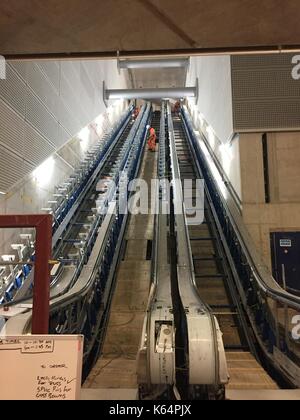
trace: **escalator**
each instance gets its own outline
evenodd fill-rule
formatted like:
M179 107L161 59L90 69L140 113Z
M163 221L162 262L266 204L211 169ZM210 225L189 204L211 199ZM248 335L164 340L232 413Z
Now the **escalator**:
M278 286L261 263L249 238L239 214L222 195L220 184L223 180L216 181L205 140L196 136L186 107L178 114L171 113L169 104L163 100L161 112L150 113L150 104L145 105L136 123L128 120L120 136L80 204L71 222L58 239L55 248L55 256L63 266L52 280L50 332L61 334L85 334L84 375L86 388L118 388L138 390L140 399L225 399L225 389L256 389L274 390L280 387L300 387L300 355L299 342L292 335L293 317L300 313L300 298L287 293ZM139 175L149 186L155 177L162 183L155 191L156 213L125 215L107 211L111 205L114 211L122 197L120 176L123 170L127 170L130 181ZM28 333L32 313L26 308L23 315L8 323L13 334ZM149 151L145 144L148 124L155 128L159 143L156 153ZM194 180L204 180L203 199L199 205L199 185ZM203 220L194 221L194 211L203 213ZM164 182L170 186L170 195L165 192ZM148 211L152 203L149 189ZM161 212L166 204L169 212ZM131 197L126 189L126 199ZM187 192L189 201L184 200ZM185 190L187 180L190 186ZM99 213L99 207L106 210ZM115 181L116 189L110 182Z
M98 360L86 381L84 387L90 389L128 389L137 390L137 369L136 360L143 327L143 321L147 307L151 278L152 243L154 238L154 218L149 203L148 214L131 215L129 220L122 247L121 260L115 274L115 289L108 317L104 342L100 352ZM146 144L140 170L139 177L150 186L152 178L156 178L157 154L149 151ZM153 112L150 124L156 131L156 135L159 136L160 130L160 112Z
M257 253L255 245L250 237L224 175L203 134L195 132L187 108L183 107L180 114L181 125L198 174L205 180L205 223L192 241L192 247L198 253L194 262L197 275L197 283L201 294L206 298L219 320L222 329L229 369L232 379L228 387L273 389L277 387L287 389L300 387L300 352L299 341L293 332L296 317L300 312L300 299L284 290L277 284ZM208 245L201 247L202 243Z
M109 306L114 288L114 274L118 261L122 240L127 222L127 212L117 212L124 199L127 203L128 190L122 185L127 181L135 180L139 167L147 131L146 127L149 120L150 104L143 107L138 118L134 123L129 119L119 134L113 148L111 148L108 158L103 162L100 171L90 184L87 193L81 201L71 222L57 242L55 249L55 256L63 266L52 283L51 292L49 334L84 334L83 379L87 376L101 347ZM9 308L14 311L20 305L22 312L10 318L1 331L1 335L13 335L28 334L31 328L32 310L29 300L27 306L22 300L22 304L14 301Z
M235 287L227 258L214 217L212 206L208 191L206 191L204 198L204 221L199 225L189 224L188 228L192 254L196 284L201 298L211 309L213 314L218 320L223 336L223 341L231 379L228 387L248 389L278 389L277 385L269 376L259 364L254 338L239 299L238 292ZM190 147L181 116L172 115L176 148L182 183L190 179L193 183L193 198L196 199L196 189L195 180L204 176L197 167Z

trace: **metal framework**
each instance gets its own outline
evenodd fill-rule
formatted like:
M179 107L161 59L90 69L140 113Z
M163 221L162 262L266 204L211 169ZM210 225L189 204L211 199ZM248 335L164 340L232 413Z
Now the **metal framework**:
M49 309L50 287L50 263L52 248L52 215L0 215L0 228L35 228L36 232L36 243L34 285L33 292L32 334L47 334L49 329Z
M199 56L236 55L271 54L294 53L300 53L300 44L294 45L287 44L285 45L271 45L231 47L192 48L152 50L110 51L73 52L61 53L62 52L46 53L16 54L6 54L5 59L10 61L21 60L29 61L42 60L77 60L92 59L96 60L103 59L117 59L118 57L123 59L150 58L180 57L184 56L189 57Z
M59 252L62 245L62 239L66 234L76 215L84 199L93 186L108 159L111 155L131 118L132 107L129 107L123 114L119 121L114 125L113 129L105 133L98 143L88 152L85 158L70 177L56 187L52 199L48 201L47 207L41 210L53 215L52 232L52 247L55 258L60 258L63 256ZM26 271L26 275L23 275L22 281L16 288L17 280L17 272L10 274L7 286L0 291L0 304L10 305L11 302L18 303L29 297L33 280L33 270ZM77 274L79 275L83 264L78 264ZM89 233L91 238L93 237L92 225ZM30 252L34 251L34 241L31 248ZM72 279L71 270L69 270L70 282ZM58 292L63 293L64 289L60 288ZM28 260L25 265L29 266L31 264ZM50 297L54 297L53 290ZM32 260L33 254L29 258ZM60 264L61 269L64 264Z

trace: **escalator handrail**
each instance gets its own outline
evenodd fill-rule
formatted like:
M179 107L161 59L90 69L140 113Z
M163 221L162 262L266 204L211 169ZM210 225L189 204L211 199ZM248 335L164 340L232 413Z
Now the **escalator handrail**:
M188 282L178 278L180 296L184 309L187 304L200 308L202 312L206 314L209 320L210 324L214 356L214 378L215 386L217 387L219 383L220 373L220 352L221 350L219 346L216 320L210 307L202 300L196 285L194 266L192 256L191 245L188 230L186 212L181 182L177 185L175 181L174 195L175 199L181 201L182 207L182 218L175 214L176 223L177 223L183 220L184 228L184 232L177 231L177 240L184 244L187 255L185 255L183 261L180 254L183 247L178 250L179 259L178 263L187 268ZM170 141L172 180L181 180L179 164L176 151L174 129L171 113L171 109L169 104L168 111L168 119L169 131L171 136ZM198 338L196 336L192 338L192 342ZM176 244L179 248L179 243Z

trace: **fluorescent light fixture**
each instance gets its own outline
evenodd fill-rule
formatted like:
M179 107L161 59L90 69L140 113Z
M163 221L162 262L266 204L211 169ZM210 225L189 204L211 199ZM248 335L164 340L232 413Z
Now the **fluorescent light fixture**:
M88 127L84 127L79 133L78 136L81 141L87 141L89 138L89 129Z
M214 178L218 184L222 194L223 194L224 198L227 198L227 190L221 175L220 174L204 142L201 139L200 144L200 146L206 158L206 160L209 166L210 166L211 172Z
M233 151L230 143L226 143L228 144L224 144L220 145L219 149L221 154L222 164L224 170L227 175L229 175L232 163L233 157Z
M208 135L208 139L210 144L213 149L214 149L216 142L216 138L215 133L212 127L210 126L209 125L206 129Z
M6 195L6 192L4 192L0 191L0 195Z
M83 150L87 150L86 149L88 145L90 135L90 131L88 127L85 127L79 132L78 137L80 140L80 145Z
M42 187L48 184L53 174L55 162L53 156L51 156L37 168L33 171L33 175L35 178L38 185Z
M2 255L1 257L4 262L13 262L15 259L15 255Z
M103 133L105 122L105 120L103 114L100 114L95 120L95 129L98 136L99 136L100 138Z
M104 117L101 113L95 120L95 123L100 126L102 126L102 125L104 121Z
M232 145L229 143L224 143L226 144L221 144L219 147L221 154L227 158L232 160L233 158L233 154Z
M205 120L204 116L200 111L199 113L199 117L201 128L204 126Z
M113 105L110 105L107 109L107 113L109 116L112 112L113 114L114 109Z

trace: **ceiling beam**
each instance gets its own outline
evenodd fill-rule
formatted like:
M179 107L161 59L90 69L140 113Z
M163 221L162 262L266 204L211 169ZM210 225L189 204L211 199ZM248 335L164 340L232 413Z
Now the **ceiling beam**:
M144 6L146 8L157 18L174 33L180 38L189 46L195 48L197 47L197 43L185 32L171 19L163 12L149 0L138 0L140 4Z
M295 45L261 46L246 47L206 48L167 50L157 50L121 51L114 51L104 52L100 51L75 53L51 53L29 54L4 54L5 59L10 60L63 60L72 60L95 59L99 60L104 59L131 59L145 58L174 57L184 57L216 55L236 55L259 54L292 53L296 53L300 52L300 44Z

